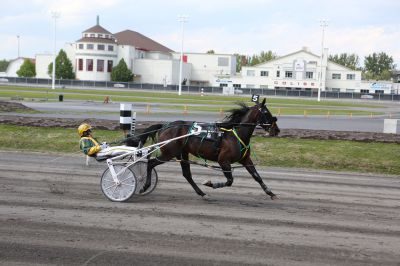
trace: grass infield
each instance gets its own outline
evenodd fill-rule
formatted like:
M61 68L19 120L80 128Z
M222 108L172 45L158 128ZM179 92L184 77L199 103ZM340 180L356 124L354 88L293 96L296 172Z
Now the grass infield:
M397 175L400 176L400 145L391 143L365 142L330 140L310 140L286 138L277 138L253 137L251 141L253 161L262 166L304 168L359 172ZM79 140L76 129L72 129L45 127L38 127L18 126L2 124L0 127L0 146L2 150L38 151L43 152L70 153L79 153L79 148L78 144ZM95 130L95 136L101 141L111 142L119 140L123 137L121 131L115 131Z

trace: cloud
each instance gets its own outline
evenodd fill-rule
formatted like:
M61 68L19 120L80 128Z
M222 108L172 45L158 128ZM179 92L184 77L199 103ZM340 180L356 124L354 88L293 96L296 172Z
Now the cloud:
M298 24L288 23L283 24L272 24L250 28L245 31L236 30L228 27L218 27L191 29L185 32L184 45L184 50L190 52L205 52L212 49L219 53L237 53L250 55L257 54L262 51L270 50L281 56L299 50L304 46L308 47L314 54L320 54L321 50L322 31L319 25L307 27ZM360 61L363 62L364 57L374 52L384 52L393 57L395 62L400 62L400 46L396 44L400 38L400 32L396 31L394 27L374 26L367 27L352 27L342 28L330 27L326 28L324 46L328 48L331 54L342 53L355 53L360 56ZM174 50L180 51L181 36L179 31L174 33L155 35L155 40L159 41Z

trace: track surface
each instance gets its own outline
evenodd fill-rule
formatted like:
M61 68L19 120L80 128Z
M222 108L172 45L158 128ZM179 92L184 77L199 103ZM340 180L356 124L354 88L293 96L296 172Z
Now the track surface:
M111 203L101 193L98 179L105 166L94 162L90 167L85 167L83 156L67 156L51 162L57 156L29 153L0 152L0 265L44 265L48 264L79 265L400 265L400 178L342 173L279 169L259 169L261 176L280 198L277 202L269 200L251 177L241 170L235 170L234 187L217 190L201 188L212 197L208 202L197 196L181 175L178 166L173 163L158 168L160 183L153 193L144 197L137 197L128 203ZM205 179L223 180L221 173L204 168L192 167L195 181L199 184Z

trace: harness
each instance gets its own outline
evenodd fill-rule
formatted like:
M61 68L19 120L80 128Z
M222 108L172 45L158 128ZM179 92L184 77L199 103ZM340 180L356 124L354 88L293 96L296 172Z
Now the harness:
M227 132L232 132L235 137L237 138L240 149L241 154L244 149L244 152L240 160L241 160L245 157L247 153L250 148L250 144L248 145L247 146L239 136L236 131L235 128L229 129L224 128L220 128L222 131Z

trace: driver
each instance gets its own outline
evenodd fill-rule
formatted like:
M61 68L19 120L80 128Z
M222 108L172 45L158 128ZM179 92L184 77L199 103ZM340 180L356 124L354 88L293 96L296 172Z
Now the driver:
M78 133L81 138L80 139L79 146L83 153L91 157L95 157L99 156L98 158L105 156L116 156L124 154L128 154L138 149L135 147L123 146L119 146L109 147L106 142L99 144L98 140L92 136L92 126L86 123L82 123L78 128Z
M96 157L97 153L102 150L102 145L105 150L106 146L105 144L100 145L97 139L96 139L92 136L91 125L90 125L86 123L82 123L78 128L78 133L81 138L80 139L79 144L80 148L84 154L85 154L92 157Z

